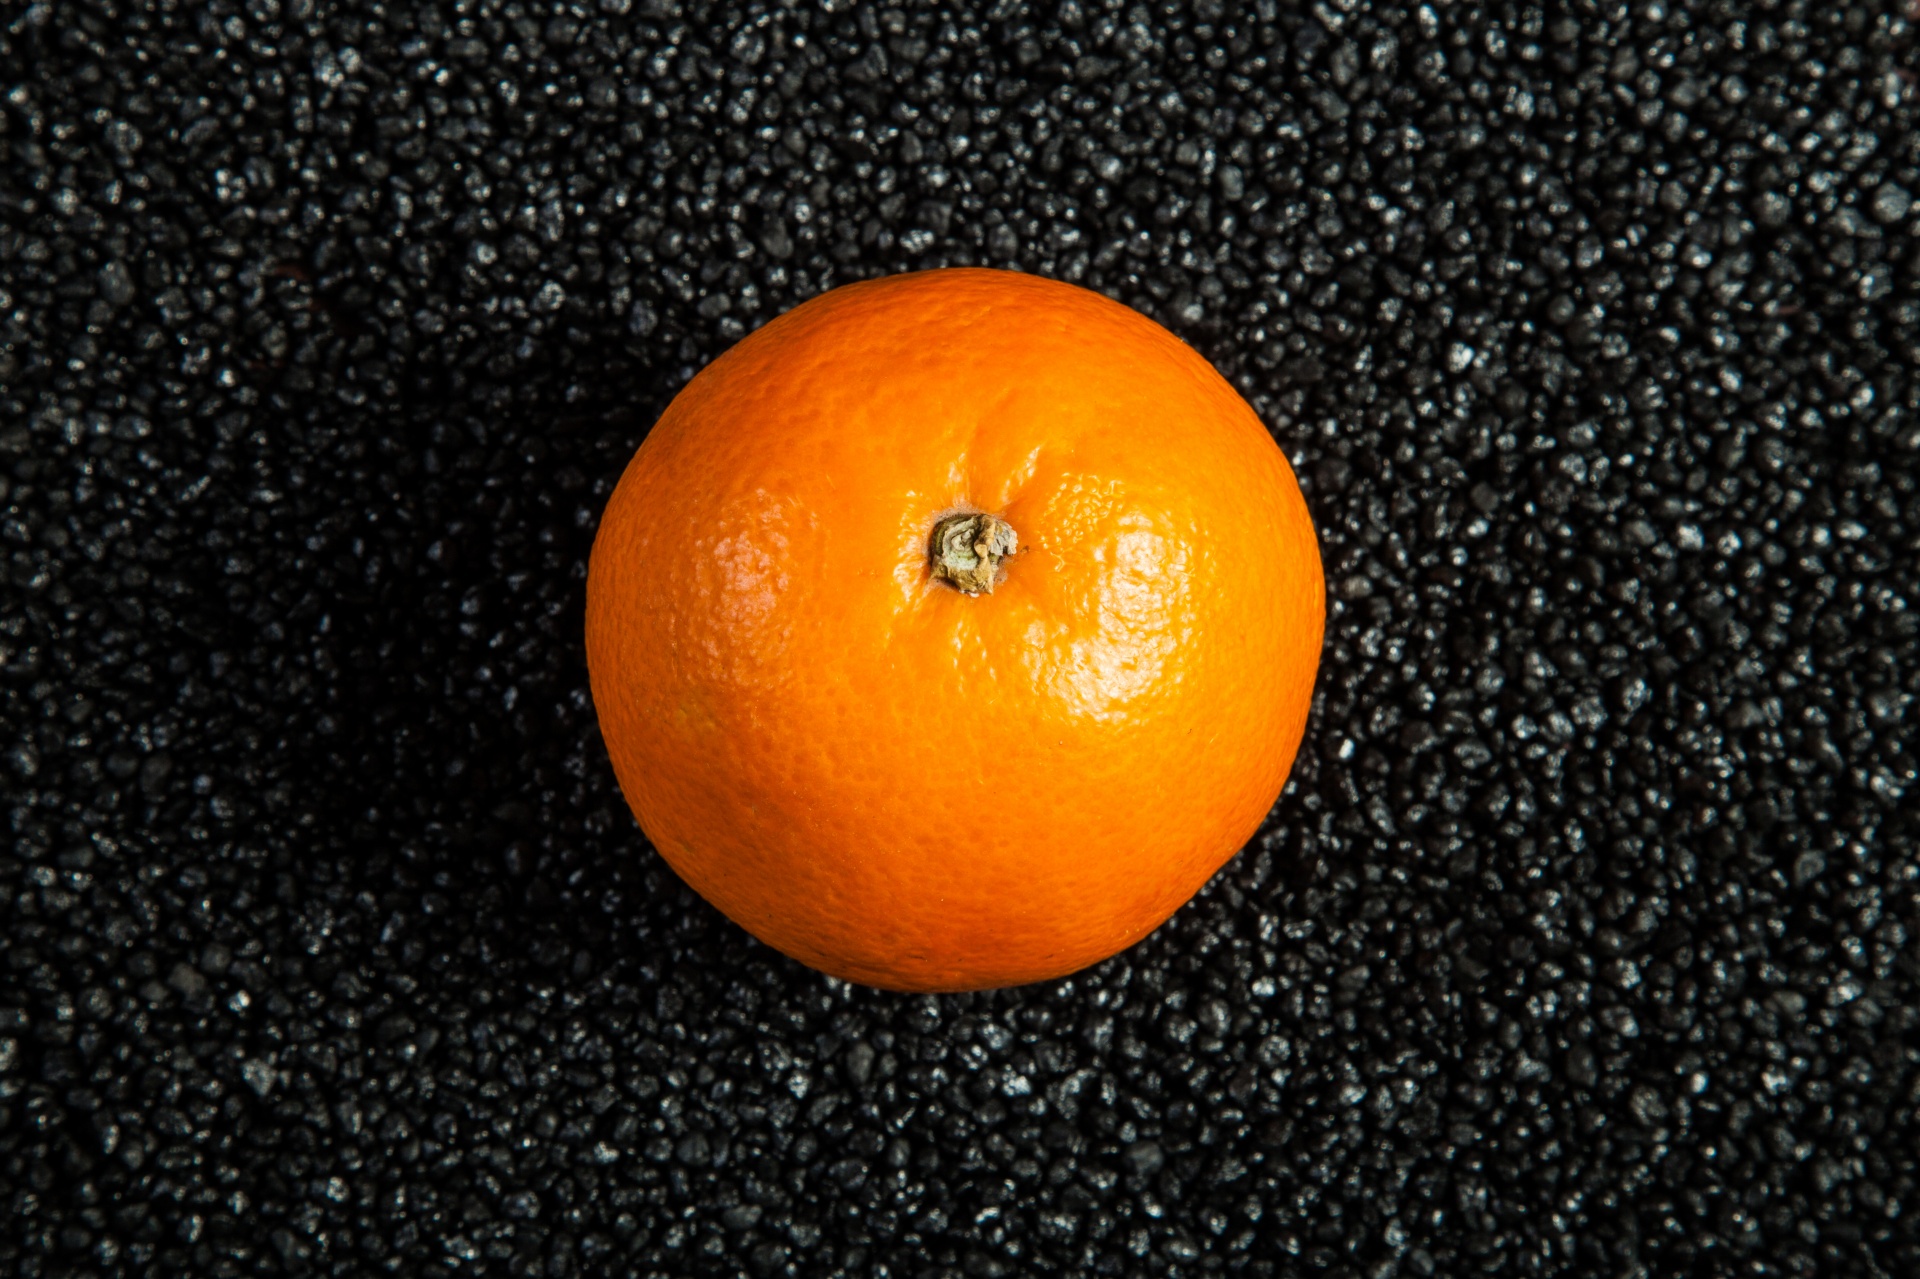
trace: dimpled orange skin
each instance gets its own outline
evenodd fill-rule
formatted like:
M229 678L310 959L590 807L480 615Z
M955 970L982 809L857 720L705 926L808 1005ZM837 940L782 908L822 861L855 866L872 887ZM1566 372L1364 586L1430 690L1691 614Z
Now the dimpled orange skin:
M898 991L1001 987L1065 975L1126 948L1167 919L1257 830L1284 784L1307 718L1324 622L1324 585L1313 526L1289 464L1253 411L1204 359L1148 318L1087 290L1015 273L951 268L844 286L788 312L726 352L686 386L645 439L611 497L590 560L586 638L592 693L617 779L654 847L694 889L766 944L834 976ZM998 514L1020 539L992 593L969 596L929 576L928 539L937 519L958 510Z

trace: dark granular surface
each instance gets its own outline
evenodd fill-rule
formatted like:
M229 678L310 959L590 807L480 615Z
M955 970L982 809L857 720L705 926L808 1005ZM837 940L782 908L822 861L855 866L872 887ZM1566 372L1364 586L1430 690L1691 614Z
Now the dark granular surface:
M710 8L659 1L42 0L1 10L0 373L4 958L0 960L0 1259L9 1274L1027 1275L1920 1274L1920 803L1913 726L1920 717L1920 184L1915 20L1890 5L1648 0L1571 5L1119 4ZM1309 740L1267 831L1155 937L1072 981L971 997L905 998L830 982L758 946L685 889L642 842L597 743L580 651L583 569L601 502L652 418L696 369L758 323L836 283L956 262L1020 267L1096 287L1173 326L1244 390L1295 459L1320 524L1334 604Z

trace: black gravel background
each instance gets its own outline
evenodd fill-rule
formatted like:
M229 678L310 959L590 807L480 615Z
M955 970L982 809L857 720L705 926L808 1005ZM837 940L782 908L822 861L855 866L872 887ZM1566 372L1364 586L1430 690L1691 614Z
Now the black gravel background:
M45 0L3 8L0 227L4 959L0 979L0 1259L9 1274L1029 1275L1920 1274L1920 872L1916 836L1920 237L1915 22L1892 7L1752 3L1178 6L685 8L670 0L398 2ZM579 644L584 566L600 504L652 418L695 370L756 324L835 283L957 262L1016 266L1097 287L1172 325L1241 385L1296 460L1319 519L1335 602L1309 741L1268 832L1150 941L1069 982L962 998L904 998L830 982L758 946L687 891L642 843L597 743Z

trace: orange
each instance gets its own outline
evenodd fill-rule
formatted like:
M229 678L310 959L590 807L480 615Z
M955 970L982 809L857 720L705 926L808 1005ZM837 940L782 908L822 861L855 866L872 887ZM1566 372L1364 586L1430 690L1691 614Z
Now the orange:
M767 945L832 975L899 991L973 990L1062 976L1129 947L1182 905L1259 827L1283 786L1304 728L1323 635L1324 583L1311 519L1288 462L1252 409L1204 359L1148 318L1085 289L1010 272L951 268L844 286L787 312L713 361L674 400L637 451L610 500L591 555L585 631L592 692L613 769L644 831L663 857L698 892Z

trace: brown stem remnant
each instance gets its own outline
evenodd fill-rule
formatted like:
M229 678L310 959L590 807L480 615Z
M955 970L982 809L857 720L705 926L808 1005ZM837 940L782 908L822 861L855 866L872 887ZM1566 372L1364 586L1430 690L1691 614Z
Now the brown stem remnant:
M1009 525L996 517L984 514L957 514L942 519L935 527L930 540L929 555L933 576L949 583L964 594L973 595L992 592L999 563L1017 550L1017 537Z

